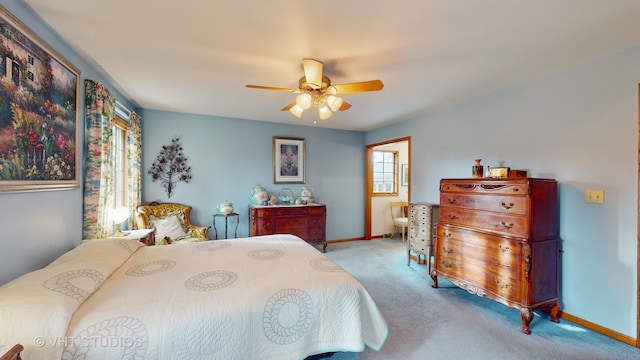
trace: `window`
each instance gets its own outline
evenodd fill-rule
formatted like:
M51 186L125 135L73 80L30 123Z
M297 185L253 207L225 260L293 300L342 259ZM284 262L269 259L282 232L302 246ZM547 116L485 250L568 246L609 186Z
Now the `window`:
M28 60L28 64L33 65L34 65L34 57L30 55L29 54L27 58Z
M117 116L113 128L113 147L114 151L113 168L113 176L114 182L113 186L114 190L115 206L127 206L127 159L126 144L127 122L123 119Z
M398 156L398 151L373 151L373 196L397 196L397 178Z
M27 78L32 81L34 81L34 73L30 71L28 71L27 74Z

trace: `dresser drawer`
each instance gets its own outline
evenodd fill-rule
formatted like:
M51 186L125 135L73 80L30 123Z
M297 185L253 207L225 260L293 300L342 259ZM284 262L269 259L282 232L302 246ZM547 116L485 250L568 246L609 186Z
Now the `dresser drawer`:
M441 183L440 191L446 193L471 193L497 195L519 195L526 196L529 192L528 182L525 180L520 181L514 180L507 182L498 180L492 181L482 180L484 181L464 181L448 180Z
M269 208L255 208L250 210L250 212L252 216L261 217L271 217L273 214L273 209Z
M292 206L294 207L279 207L274 209L274 215L277 216L305 216L309 214L309 208L305 206L306 207L298 207Z
M440 198L440 203L444 206L460 208L484 210L489 211L499 212L507 214L525 215L527 210L527 202L528 204L527 197L502 195L498 196L489 196L478 194L450 193L441 193Z
M447 239L443 241L439 237L435 253L436 257L436 271L449 277L463 280L502 298L520 302L521 289L523 284L520 266L521 262L514 258L498 261L497 259L484 257L480 251L480 256L473 256L479 249L454 239Z
M256 236L273 234L273 219L271 218L257 218L256 220L255 218L254 233L250 236Z
M501 236L466 229L453 226L446 226L442 225L437 227L437 239L451 239L459 241L463 243L465 247L470 247L470 250L464 250L471 256L484 259L496 259L500 262L508 261L509 263L514 261L518 262L522 260L523 248L524 243L521 241L507 239Z
M502 234L515 236L526 237L528 233L528 223L526 217L505 215L484 211L472 211L442 206L440 212L440 224L449 224L475 228Z
M310 215L324 215L325 213L325 207L323 206L309 206L308 209Z
M285 217L275 217L274 220L274 233L287 233L296 235L306 240L308 236L309 222L308 218L302 217L293 222Z
M419 254L426 254L428 251L429 246L426 241L422 241L418 242L409 242L408 244L408 248L412 251Z
M436 250L436 256L441 255L443 259L451 257L464 259L464 263L473 263L480 267L484 267L497 273L512 272L519 272L521 267L522 259L521 253L517 253L518 247L517 243L511 244L507 242L484 241L485 239L478 237L470 241L461 240L453 237L446 237L446 230L444 236L438 235ZM492 246L484 246L483 244L490 245Z

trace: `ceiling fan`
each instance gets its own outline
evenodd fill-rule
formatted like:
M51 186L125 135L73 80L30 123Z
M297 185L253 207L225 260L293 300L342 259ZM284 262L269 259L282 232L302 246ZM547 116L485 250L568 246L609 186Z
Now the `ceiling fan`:
M312 105L317 107L319 116L321 120L325 120L331 117L334 112L348 110L352 105L344 101L337 95L381 90L384 85L380 80L375 80L360 82L333 85L328 77L323 74L323 63L314 59L304 58L302 62L304 71L304 75L299 80L298 89L283 88L255 85L245 85L249 88L280 91L295 93L299 93L295 101L286 106L280 110L284 111L288 110L299 119L302 115L303 111L309 109Z

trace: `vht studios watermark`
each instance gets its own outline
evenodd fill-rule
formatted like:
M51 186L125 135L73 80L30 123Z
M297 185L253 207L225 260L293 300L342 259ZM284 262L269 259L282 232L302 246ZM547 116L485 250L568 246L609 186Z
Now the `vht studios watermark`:
M39 336L34 338L34 342L35 346L40 347L50 346L51 347L99 347L124 348L143 347L146 343L145 339L141 338L129 337L107 336Z

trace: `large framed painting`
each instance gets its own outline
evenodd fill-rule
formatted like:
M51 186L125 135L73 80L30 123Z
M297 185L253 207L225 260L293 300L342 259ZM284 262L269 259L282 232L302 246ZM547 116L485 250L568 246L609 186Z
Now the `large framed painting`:
M274 184L280 184L305 183L305 140L300 138L273 137L273 152Z
M32 191L59 190L79 188L80 180L80 137L79 93L80 71L72 65L7 10L0 6L0 193Z

